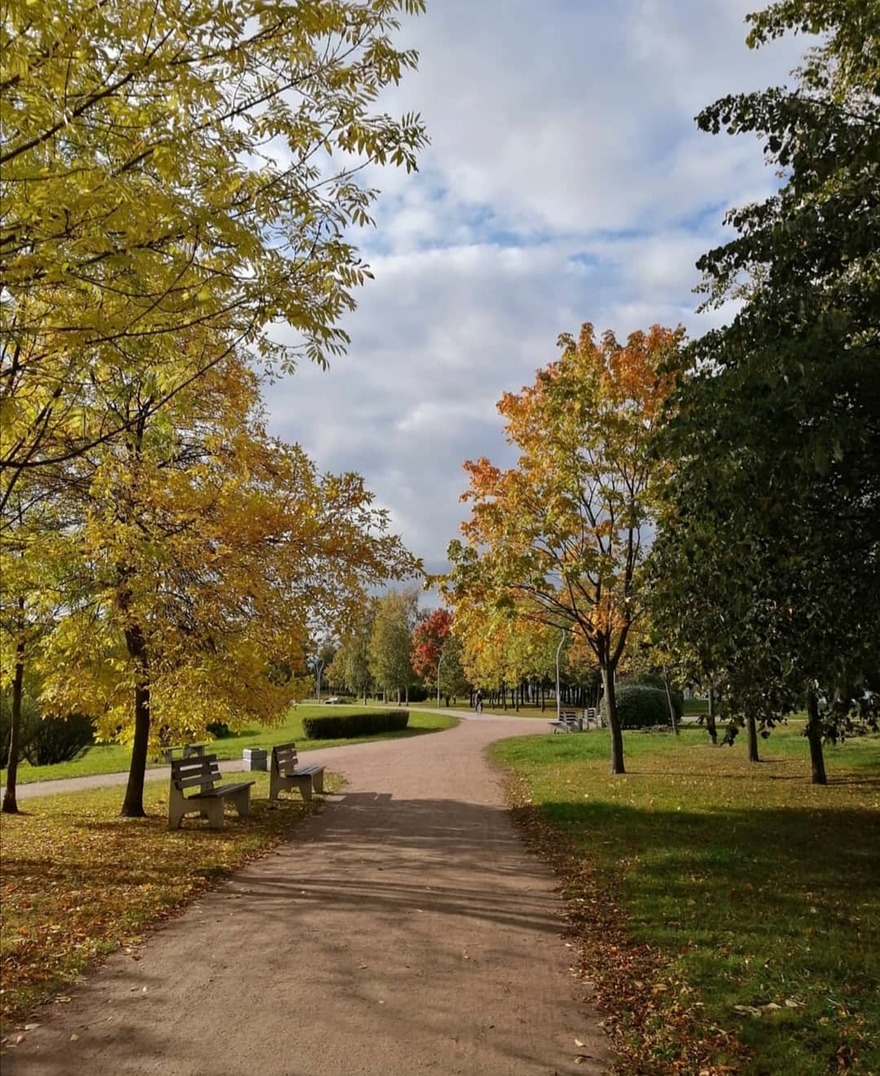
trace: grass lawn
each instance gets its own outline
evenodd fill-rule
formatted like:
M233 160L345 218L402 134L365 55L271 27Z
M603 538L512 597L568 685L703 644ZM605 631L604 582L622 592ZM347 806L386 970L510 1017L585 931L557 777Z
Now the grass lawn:
M277 744L296 740L299 752L373 740L406 737L444 729L456 724L455 718L411 710L408 729L352 739L306 740L301 723L305 717L331 714L338 711L351 712L363 710L361 705L343 705L330 707L318 704L297 706L291 710L284 724L276 726L256 726L247 728L234 735L211 742L210 750L221 759L241 758L244 749L260 747L268 749ZM19 764L17 783L22 784L39 781L127 771L130 760L130 748L124 745L109 744L91 746L82 757L72 762L34 768L24 761ZM148 765L156 766L165 765L164 760L154 759ZM5 781L5 767L0 773L0 781ZM394 709L390 704L382 709Z
M23 1020L36 1004L53 999L62 1004L67 998L65 991L102 956L140 941L145 932L248 860L280 841L298 821L317 808L294 797L282 797L280 810L268 810L268 774L250 773L241 776L257 780L252 792L252 815L242 818L231 814L223 831L211 831L195 816L187 816L178 832L167 830L167 782L148 781L145 792L146 819L121 819L119 787L32 799L21 815L0 815L2 847L0 962L3 986L0 1009L5 1028ZM328 774L328 790L339 784Z
M792 722L761 743L762 763L747 764L744 744L713 748L703 730L687 729L681 735L626 734L627 775L608 776L609 747L606 733L513 740L496 745L494 757L515 775L511 782L519 820L562 877L571 925L580 942L582 975L596 984L597 998L620 1055L622 1073L736 1073L745 1076L812 1076L842 1072L868 1076L880 1074L880 736L851 741L825 753L831 784L824 788L809 784L809 760L801 723Z

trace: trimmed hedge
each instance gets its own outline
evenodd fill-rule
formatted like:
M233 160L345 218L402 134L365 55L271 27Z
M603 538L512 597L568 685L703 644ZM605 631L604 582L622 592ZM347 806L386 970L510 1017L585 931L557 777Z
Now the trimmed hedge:
M622 729L635 729L670 724L669 710L665 690L646 686L633 684L620 686L616 693L618 716Z
M407 727L410 713L406 710L389 710L387 711L370 711L337 713L303 718L303 729L307 739L325 739L350 738L391 731L398 731Z

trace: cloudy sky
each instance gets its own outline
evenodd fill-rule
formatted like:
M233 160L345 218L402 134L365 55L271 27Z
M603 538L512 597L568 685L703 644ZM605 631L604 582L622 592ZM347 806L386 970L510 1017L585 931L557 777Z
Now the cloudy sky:
M696 258L723 238L722 217L726 208L766 196L775 182L754 139L701 134L692 119L701 108L724 94L785 82L804 44L790 39L751 52L745 45L744 14L761 4L742 0L428 0L428 14L405 22L398 43L420 50L420 67L383 104L390 112L420 111L432 140L415 176L388 170L370 177L383 192L375 210L377 227L357 239L376 277L360 293L358 310L344 322L353 340L348 354L325 372L305 367L267 392L271 432L302 444L324 470L357 470L392 517L395 529L430 572L444 569L446 547L463 519L464 460L484 455L503 465L513 462L495 406L502 393L532 382L536 370L556 358L556 337L589 321L622 337L656 322L702 332L708 321L695 313Z

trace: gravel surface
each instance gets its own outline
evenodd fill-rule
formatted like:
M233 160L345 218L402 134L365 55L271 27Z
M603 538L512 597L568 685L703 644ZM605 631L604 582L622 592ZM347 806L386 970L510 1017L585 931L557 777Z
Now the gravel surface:
M605 1038L569 967L575 952L567 947L553 875L525 849L508 819L497 778L485 761L485 747L494 740L527 733L548 733L548 721L462 714L460 726L437 734L309 752L347 779L343 793L327 797L323 811L296 829L291 840L249 866L149 937L135 952L112 956L64 1005L47 1006L34 1020L40 1024L3 1056L3 1076L128 1076L358 1076L409 1076L416 1073L504 1076L601 1073L610 1062ZM19 789L31 797L37 785Z

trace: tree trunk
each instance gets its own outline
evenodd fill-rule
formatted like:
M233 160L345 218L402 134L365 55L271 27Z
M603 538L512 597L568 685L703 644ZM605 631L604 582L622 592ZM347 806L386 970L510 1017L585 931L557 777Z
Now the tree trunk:
M149 665L146 641L141 628L137 625L125 629L126 644L137 671L134 705L134 736L128 781L121 813L125 817L142 817L146 815L143 803L143 796L148 750L151 717L150 708Z
M806 699L808 719L806 727L806 736L809 744L811 764L811 783L821 785L827 785L828 783L824 760L821 724L816 693L812 689L808 691Z
M616 695L614 681L614 670L603 666L601 671L604 690L605 705L608 722L611 733L611 758L610 771L612 775L625 774L622 731L619 722L616 707Z
M707 728L710 739L713 745L717 745L717 729L715 709L715 697L714 686L710 684L708 695L708 711L706 719Z
M16 662L13 682L11 722L6 781L2 805L2 813L18 814L16 789L17 785L17 770L20 745L24 666L24 641L20 637L16 644ZM23 609L23 600L19 598L19 609Z
M746 721L747 729L748 751L748 761L753 762L760 762L758 750L758 736L756 722L753 715L749 714Z
M672 698L667 674L664 668L663 676L668 708L673 729L676 736L680 735L677 718Z

